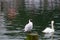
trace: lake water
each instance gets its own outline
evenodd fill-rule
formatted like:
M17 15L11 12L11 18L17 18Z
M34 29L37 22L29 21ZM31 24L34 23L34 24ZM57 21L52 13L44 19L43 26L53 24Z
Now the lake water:
M26 39L26 35L25 34L27 33L22 32L22 29L25 27L20 28L22 27L17 27L15 23L15 27L14 25L7 25L11 23L7 22L4 21L6 21L4 17L4 13L3 12L0 16L0 40L25 40ZM32 31L34 31L38 32L39 38L39 40L56 40L60 40L60 25L59 27L60 23L56 23L54 24L58 26L55 26L55 31L53 35L53 39L50 37L50 34L45 34L41 32L40 33L40 29L36 29L39 28L41 26L35 26L37 27L32 29L34 30ZM21 25L19 26L23 26L25 25ZM14 27L13 28L13 26L14 26Z

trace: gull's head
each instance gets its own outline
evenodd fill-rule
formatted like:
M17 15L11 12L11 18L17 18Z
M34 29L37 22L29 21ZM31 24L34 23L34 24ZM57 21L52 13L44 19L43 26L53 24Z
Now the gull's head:
M29 19L29 22L32 22L32 19Z

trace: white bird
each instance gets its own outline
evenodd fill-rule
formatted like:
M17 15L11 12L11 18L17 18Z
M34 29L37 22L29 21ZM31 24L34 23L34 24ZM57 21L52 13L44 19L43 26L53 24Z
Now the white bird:
M28 32L32 30L33 26L33 22L32 24L31 19L29 19L29 23L25 25L24 32Z
M54 25L53 27L54 21L52 19L51 23L51 27L52 28L48 27L44 30L41 32L46 33L54 33Z

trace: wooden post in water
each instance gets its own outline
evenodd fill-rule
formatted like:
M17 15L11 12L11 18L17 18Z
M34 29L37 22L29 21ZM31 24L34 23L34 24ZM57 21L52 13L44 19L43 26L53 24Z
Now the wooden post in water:
M38 34L36 33L29 33L31 34L27 34L27 36L26 40L38 40Z

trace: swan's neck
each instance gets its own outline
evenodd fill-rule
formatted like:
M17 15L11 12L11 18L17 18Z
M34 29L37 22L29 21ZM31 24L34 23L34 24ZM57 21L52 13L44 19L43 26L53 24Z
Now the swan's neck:
M51 23L52 29L54 29L53 23L52 25Z
M52 20L51 25L52 29L54 29L54 22Z

